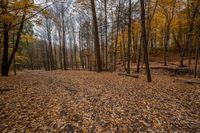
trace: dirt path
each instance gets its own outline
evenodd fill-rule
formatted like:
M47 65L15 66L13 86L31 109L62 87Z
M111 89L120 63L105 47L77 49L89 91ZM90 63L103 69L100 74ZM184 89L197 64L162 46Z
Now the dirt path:
M110 133L115 132L119 133L146 132L200 132L200 85L182 83L174 77L153 75L154 82L148 84L144 76L138 79L120 76L115 73L104 73L98 74L94 72L74 71L56 71L52 72L36 71L28 71L22 73L15 77L11 76L8 78L0 78L0 90L12 89L8 91L0 91L0 132L4 133L11 132L41 132L45 133L50 132L71 133L75 132L86 133Z

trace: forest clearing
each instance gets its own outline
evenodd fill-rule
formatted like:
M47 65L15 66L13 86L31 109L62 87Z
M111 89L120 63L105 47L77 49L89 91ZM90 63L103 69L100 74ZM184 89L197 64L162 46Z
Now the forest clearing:
M0 105L0 133L200 133L200 0L0 0Z
M71 133L75 132L82 133L90 133L94 132L105 133L117 132L121 133L132 132L147 132L151 133L160 132L191 132L195 133L200 132L200 85L183 82L189 78L174 77L164 74L153 74L153 83L146 83L145 75L141 75L140 79L124 76L120 76L116 73L99 73L84 71L64 71L58 70L53 72L37 71L24 71L15 76L0 78L0 132L4 133L11 132L48 132ZM11 89L8 91L1 91L1 89Z

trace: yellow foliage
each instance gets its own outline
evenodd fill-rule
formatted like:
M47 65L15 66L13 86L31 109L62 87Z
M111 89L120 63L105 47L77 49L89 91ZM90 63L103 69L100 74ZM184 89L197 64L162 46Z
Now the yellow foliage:
M25 34L27 35L23 35L21 38L21 39L29 42L29 43L34 41L34 39L32 35L31 35Z
M8 24L13 22L14 21L14 17L12 15L8 14L4 15L0 15L0 22L7 23Z

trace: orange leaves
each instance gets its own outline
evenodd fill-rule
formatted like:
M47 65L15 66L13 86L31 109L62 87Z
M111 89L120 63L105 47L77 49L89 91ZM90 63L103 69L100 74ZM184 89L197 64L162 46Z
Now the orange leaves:
M15 9L19 8L23 8L27 7L28 3L26 2L21 1L17 1L15 2L10 6Z

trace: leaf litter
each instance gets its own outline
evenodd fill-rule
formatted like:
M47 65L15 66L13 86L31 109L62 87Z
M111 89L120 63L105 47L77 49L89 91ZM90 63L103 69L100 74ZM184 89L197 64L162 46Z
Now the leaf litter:
M48 72L42 71L25 71L16 76L11 76L7 78L0 77L0 90L9 89L9 91L0 91L0 132L4 133L11 132L36 132L75 133L121 133L144 132L152 133L161 132L172 132L176 133L193 132L200 132L200 84L188 84L179 81L180 77L170 77L166 75L162 75L154 74L152 83L147 83L145 75L141 75L139 79L124 76L120 76L116 73L99 73L83 71L59 71Z

